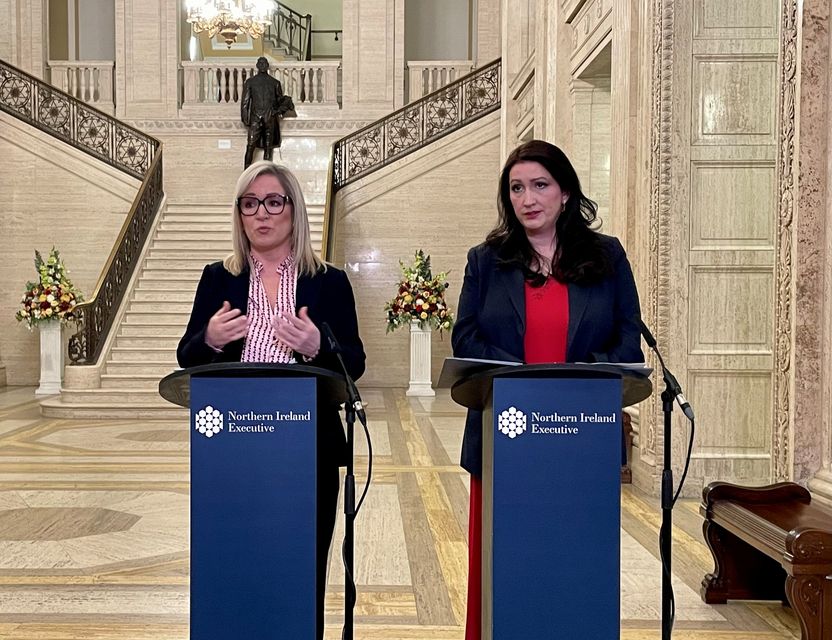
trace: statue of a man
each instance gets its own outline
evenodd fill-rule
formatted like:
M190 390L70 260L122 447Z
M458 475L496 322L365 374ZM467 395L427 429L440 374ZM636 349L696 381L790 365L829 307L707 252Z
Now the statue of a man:
M279 117L287 111L287 106L292 104L291 98L284 96L281 83L268 73L269 65L267 58L260 56L255 64L259 72L244 83L241 105L241 120L248 129L247 144L245 159L245 168L251 164L255 147L264 148L264 159L271 160L274 146L279 147L281 143Z

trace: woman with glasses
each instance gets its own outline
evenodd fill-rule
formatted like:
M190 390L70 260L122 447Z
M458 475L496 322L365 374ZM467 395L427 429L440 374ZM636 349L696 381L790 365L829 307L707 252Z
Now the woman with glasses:
M304 363L340 372L337 358L321 335L320 327L326 322L340 345L342 357L352 378L357 380L365 370L365 354L358 330L354 296L345 272L324 263L312 250L305 200L296 177L286 168L267 160L251 164L238 178L232 210L232 230L233 252L222 261L205 266L197 288L191 316L176 353L180 366L187 367L216 362L251 362ZM346 443L337 404L319 408L317 550L317 638L323 638L323 610L327 557L335 522L339 480L338 467L346 464Z

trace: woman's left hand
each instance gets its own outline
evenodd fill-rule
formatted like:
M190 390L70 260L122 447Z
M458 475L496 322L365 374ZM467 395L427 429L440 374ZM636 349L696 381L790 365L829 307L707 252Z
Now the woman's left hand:
M297 316L291 315L275 316L275 337L293 350L309 358L315 357L320 349L321 335L319 330L309 317L307 307L301 307Z

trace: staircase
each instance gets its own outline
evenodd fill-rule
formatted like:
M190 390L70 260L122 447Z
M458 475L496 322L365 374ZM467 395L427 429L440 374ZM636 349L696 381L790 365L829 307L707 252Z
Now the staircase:
M41 401L42 415L54 417L97 418L164 418L186 416L187 412L164 401L158 394L159 380L177 368L176 348L188 321L197 284L204 266L223 258L231 252L231 224L228 204L169 204L164 211L150 242L150 246L132 290L128 295L123 317L101 370L100 388L62 388L61 396ZM319 252L323 223L322 208L313 206L308 208L314 249Z
M92 418L99 417L165 417L185 415L185 411L162 400L158 393L159 380L176 368L176 347L187 323L197 283L204 265L223 258L231 251L231 229L228 205L168 204L151 240L150 247L128 299L122 321L102 367L99 389L82 389L64 388L60 397L44 400L41 404L43 416Z

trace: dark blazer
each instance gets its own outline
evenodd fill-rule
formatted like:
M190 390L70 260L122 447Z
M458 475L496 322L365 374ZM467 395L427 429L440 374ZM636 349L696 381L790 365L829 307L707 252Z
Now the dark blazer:
M249 270L247 266L237 277L227 271L221 261L205 266L196 291L192 312L185 333L178 346L177 357L180 366L187 367L216 362L240 362L244 345L243 339L228 343L219 354L205 344L205 332L209 320L226 299L233 308L248 312ZM296 292L296 311L306 305L311 320L319 327L324 321L329 325L342 350L342 356L352 379L358 379L365 371L365 355L362 342L359 336L354 296L346 273L329 265L326 271L320 271L313 276L298 275ZM346 444L337 404L323 400L319 409L319 463L346 464ZM297 352L294 356L298 362L328 369L340 374L341 370L336 356L329 348L327 341L322 337L320 353L307 364Z
M496 250L482 243L469 251L452 339L454 356L520 362L524 362L525 306L525 284L522 271L518 268L499 266ZM637 291L631 268L623 248L617 238L598 234L610 258L612 274L594 285L568 284L569 316L567 335L567 362L643 362L644 358L640 344L640 311ZM482 451L481 411L468 411L462 448L461 465L474 475L481 475Z

